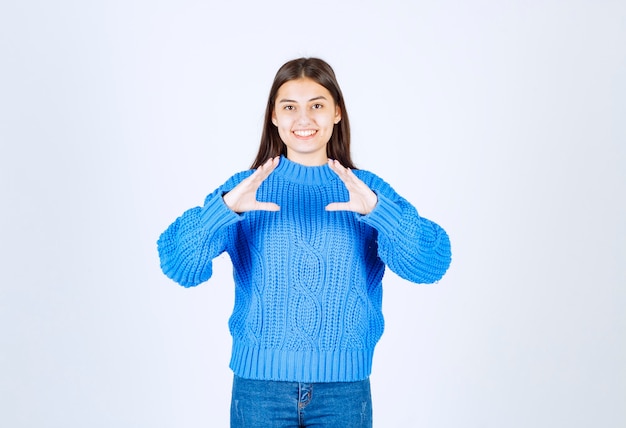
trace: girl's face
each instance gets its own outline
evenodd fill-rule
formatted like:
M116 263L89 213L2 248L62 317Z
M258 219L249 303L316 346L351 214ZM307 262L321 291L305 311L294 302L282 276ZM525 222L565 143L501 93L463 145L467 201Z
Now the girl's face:
M309 166L318 166L327 163L326 146L332 135L334 127L341 119L341 113L329 91L323 86L308 78L302 78L284 83L277 92L276 101L272 115L272 122L277 127L280 138L287 147L287 158L295 162Z

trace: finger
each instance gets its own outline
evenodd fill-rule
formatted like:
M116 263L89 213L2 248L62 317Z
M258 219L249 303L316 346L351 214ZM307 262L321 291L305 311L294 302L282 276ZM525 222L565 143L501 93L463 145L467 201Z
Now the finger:
M263 180L269 176L277 166L279 162L280 157L274 157L276 158L272 158L268 159L262 166L258 168L259 176L263 178L261 179Z
M268 202L258 202L255 207L255 210L266 211L280 211L280 206L274 203Z
M349 183L359 183L360 181L352 171L352 170L343 166L339 161L335 160L329 160L329 166L339 177L346 185Z
M270 158L261 166L265 169L272 170L279 164L280 158L278 155L277 157Z
M337 160L329 159L328 162L329 166L333 171L339 175L340 175L345 172L346 168Z
M277 157L268 159L265 163L260 166L246 179L257 188L258 188L265 179L271 174L278 164L279 158Z
M336 203L331 203L326 206L325 209L327 211L351 211L351 208L349 203L345 202L334 202Z

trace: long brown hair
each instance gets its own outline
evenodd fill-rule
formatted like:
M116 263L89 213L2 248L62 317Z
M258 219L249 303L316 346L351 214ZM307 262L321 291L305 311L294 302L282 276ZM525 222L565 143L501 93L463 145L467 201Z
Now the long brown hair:
M327 145L327 157L337 160L346 168L357 169L351 160L350 145L350 129L348 117L342 93L333 70L329 64L318 58L300 58L286 62L277 72L271 87L267 103L261 139L258 153L251 167L253 169L257 168L270 158L287 154L286 146L280 138L277 128L272 122L272 114L275 108L276 96L279 89L286 82L302 78L309 78L327 89L332 96L341 113L341 120L335 126L331 137Z

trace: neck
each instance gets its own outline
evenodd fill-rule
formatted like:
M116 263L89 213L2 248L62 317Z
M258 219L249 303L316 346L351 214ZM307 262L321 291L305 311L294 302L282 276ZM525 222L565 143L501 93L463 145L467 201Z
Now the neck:
M328 158L324 150L324 153L302 154L287 153L287 159L293 162L300 164L304 166L321 166L327 164Z
M274 173L292 182L307 185L321 185L337 179L337 175L331 170L327 164L316 166L309 166L298 163L282 156L280 162L276 168Z

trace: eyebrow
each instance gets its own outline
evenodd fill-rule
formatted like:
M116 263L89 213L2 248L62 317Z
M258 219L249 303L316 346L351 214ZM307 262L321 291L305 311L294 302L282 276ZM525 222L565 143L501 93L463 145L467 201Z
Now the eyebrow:
M308 102L310 102L320 100L327 100L326 97L322 96L318 96L308 100ZM282 99L278 102L281 103L297 103L297 101L296 100L286 99Z

